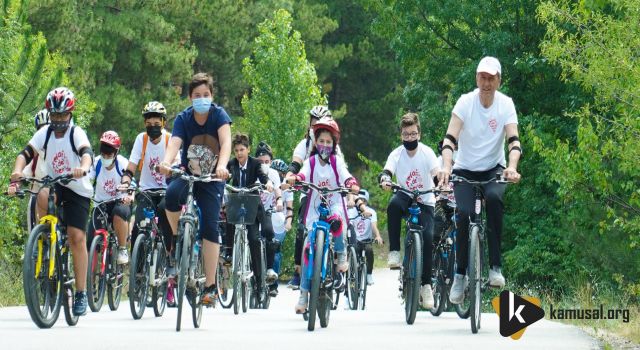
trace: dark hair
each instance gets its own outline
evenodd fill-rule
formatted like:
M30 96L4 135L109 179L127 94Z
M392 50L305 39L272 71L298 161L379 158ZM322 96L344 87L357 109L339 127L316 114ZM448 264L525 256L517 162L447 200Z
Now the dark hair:
M190 82L188 87L189 97L190 97L194 89L201 85L206 84L212 95L214 94L213 83L213 79L208 73L204 73L200 72L201 73L196 73L192 78L191 82Z
M103 154L115 154L117 151L117 149L107 144L101 142L100 145L100 153Z
M400 121L400 129L401 129L415 125L417 126L418 132L420 132L420 123L419 118L417 113L409 112L402 116L401 120Z
M260 141L257 147L254 155L257 157L264 155L268 155L272 160L273 158L273 153L271 147L264 141Z
M243 145L248 148L249 148L250 144L250 140L248 135L243 133L236 133L233 138L232 143L232 148L236 148L234 147L238 145Z

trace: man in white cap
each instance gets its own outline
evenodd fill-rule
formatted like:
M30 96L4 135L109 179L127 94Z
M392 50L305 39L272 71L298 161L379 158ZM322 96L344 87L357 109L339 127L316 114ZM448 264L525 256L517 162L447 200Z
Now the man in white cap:
M496 58L488 56L483 58L478 65L476 72L477 89L460 97L455 105L444 141L442 154L444 165L437 175L441 184L447 185L450 173L458 175L470 180L485 181L496 178L496 173L501 173L508 181L517 182L521 179L516 167L522 152L518 136L517 116L514 104L511 98L496 90L500 87L502 74L500 62ZM468 241L470 216L474 209L474 190L472 185L464 183L455 185L454 192L459 212L457 224L458 232L457 268L450 294L450 301L455 304L462 304L464 297L466 268L468 264ZM491 182L483 186L486 206L490 262L489 285L501 288L505 286L505 280L501 272L501 257L500 248L504 208L502 200L506 185ZM452 153L458 147L455 164L452 171ZM507 142L508 164L505 158L505 138Z

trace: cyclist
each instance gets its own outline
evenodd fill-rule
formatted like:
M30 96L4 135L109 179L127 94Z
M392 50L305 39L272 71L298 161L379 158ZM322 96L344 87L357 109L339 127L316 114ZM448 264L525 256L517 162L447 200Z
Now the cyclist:
M420 123L417 113L407 113L401 118L400 129L403 145L392 151L387 160L382 173L378 176L381 187L386 190L391 190L391 178L395 174L398 184L408 190L428 190L434 187L433 178L439 169L436 156L432 149L420 142ZM431 257L434 216L435 195L431 193L419 197L418 202L421 212L418 223L424 228L422 236L423 242L423 269L421 281L421 305L428 309L432 308L434 303L431 285L431 269L432 261ZM407 215L412 201L410 197L398 191L391 199L387 208L390 249L388 260L388 266L393 269L400 268L400 239L401 219Z
M93 194L93 188L89 178L85 174L90 172L93 160L93 152L86 134L80 127L70 125L76 100L72 91L65 87L58 87L49 92L45 101L45 107L49 112L50 122L48 126L37 131L26 146L17 157L11 177L11 183L8 190L9 194L15 194L24 168L34 157L38 153L43 153L48 175L54 177L71 173L76 180L64 185L56 185L55 189L57 205L62 205L63 211L62 223L66 225L72 257L73 256L76 290L72 313L77 316L85 315L88 303L86 293L87 260L87 252L85 230L89 214L90 198ZM38 195L37 203L40 213L46 213L49 193L47 189L42 189Z
M297 181L310 181L317 185L333 188L343 185L356 194L360 189L357 181L349 172L342 158L336 156L336 151L340 138L340 130L338 125L333 119L324 118L313 124L314 148L309 159L305 160L301 170L298 174L288 176L286 180L291 186ZM347 214L345 201L338 192L327 196L331 211L341 222L341 228L335 232L335 251L338 257L337 266L339 272L345 272L348 267L342 227L346 227ZM306 205L303 209L302 221L305 226L306 230L312 230L314 222L319 219L316 204L320 202L317 191L310 191ZM300 289L300 298L295 307L296 313L302 313L306 310L308 302L308 293L310 286L310 280L302 278ZM307 247L309 243L307 239L302 246Z
M282 190L282 195L284 206L281 211L272 214L272 221L275 237L278 244L274 258L274 271L278 274L280 274L282 258L281 248L287 233L292 228L294 193L289 189ZM283 182L285 176L288 171L288 166L282 159L276 159L271 162L271 169L276 170L279 176L280 181ZM277 281L272 285L271 296L277 296L278 292L278 285ZM287 187L283 183L282 187Z
M223 108L212 102L214 91L212 77L205 73L197 73L193 77L188 87L189 98L193 105L178 114L174 123L173 132L163 160L160 164L160 170L165 175L170 175L171 165L181 147L181 165L189 173L195 175L213 175L220 179L228 179L227 165L231 150L231 135L230 128L231 120ZM218 228L218 223L224 190L224 182L196 182L194 186L194 195L201 212L200 230L199 234L202 240L202 250L206 279L202 299L204 305L214 305L217 299L216 272L218 262L220 243ZM186 202L187 190L187 181L175 178L167 188L166 197L166 211L173 235L177 234L178 223L181 207Z
M121 145L121 140L118 134L114 131L105 131L100 138L100 156L94 160L95 170L91 172L91 179L95 181L95 191L94 200L99 202L117 198L123 199L127 194L118 191L118 187L121 182L123 174L123 169L127 168L128 162L126 158L118 153ZM118 243L117 264L128 264L129 258L126 245L129 232L129 221L131 214L131 206L121 201L116 201L105 204L104 210L109 216L109 220L112 224L117 237ZM94 209L89 225L88 237L87 242L89 247L92 240L96 229L106 229L106 227L100 227L101 223L98 219L99 211ZM131 199L126 201L130 203Z
M23 169L23 177L34 177L41 180L46 174L47 171L45 162L38 162L39 159L43 157L43 154L37 153L33 158L33 160ZM27 209L28 210L27 217L28 232L31 232L35 224L44 213L38 213L36 202L36 196L32 195L29 198ZM34 117L34 122L36 131L49 124L49 113L47 109L39 110ZM37 192L40 189L41 185L35 182L31 184L31 191Z
M511 98L497 91L501 83L501 64L496 58L488 56L481 59L476 70L476 79L477 89L460 97L454 107L443 145L443 154L444 166L437 177L446 185L452 170L452 154L457 145L458 150L452 172L471 180L482 181L493 179L500 172L509 181L518 182L520 178L517 167L521 154L517 125L518 121L514 104ZM468 259L468 250L469 218L474 206L474 190L471 184L460 183L455 185L454 192L459 213L457 217L458 239L457 269L450 293L450 301L455 304L461 304L464 298L465 278ZM502 199L505 189L505 184L490 183L483 186L489 232L488 238L490 261L489 284L496 287L504 287L505 280L501 272L500 246L502 231L504 205ZM504 138L508 138L509 164L505 163Z
M355 217L355 219L351 219L351 225L353 225L356 242L361 242L365 240L373 239L378 244L383 244L383 240L377 226L377 214L375 210L368 206L369 198L369 193L367 190L361 189L355 202L355 207L349 209L349 217L351 218ZM370 285L374 284L372 273L374 262L374 255L371 245L366 245L356 244L357 255L360 256L362 254L362 250L364 247L367 261L367 284ZM362 215L357 215L359 211Z
M239 133L234 136L232 143L235 158L228 162L228 169L230 173L232 186L244 188L249 187L259 181L267 187L267 192L272 192L274 189L274 185L268 174L269 167L264 165L256 158L249 156L250 148L250 144L249 137L245 134ZM258 211L255 223L247 225L248 233L248 238L251 254L251 265L257 280L261 279L261 255L259 237L258 224L262 226L262 233L270 244L266 244L266 280L268 285L277 280L278 276L273 269L273 263L275 251L272 243L274 236L270 214L266 213L266 209L263 203L258 206ZM235 230L235 225L228 224L226 232L227 233L225 241L229 247L233 247L233 237Z

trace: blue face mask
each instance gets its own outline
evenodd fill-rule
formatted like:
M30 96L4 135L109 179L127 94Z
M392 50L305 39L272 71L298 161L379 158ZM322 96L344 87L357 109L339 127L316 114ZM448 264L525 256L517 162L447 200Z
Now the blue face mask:
M212 99L210 98L196 98L192 100L193 109L198 113L207 113L212 103Z

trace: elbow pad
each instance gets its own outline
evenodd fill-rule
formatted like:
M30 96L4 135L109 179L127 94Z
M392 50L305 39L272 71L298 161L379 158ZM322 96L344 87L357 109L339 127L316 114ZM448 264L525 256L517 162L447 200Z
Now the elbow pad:
M90 158L93 165L94 157L94 153L90 147L86 146L77 151L81 159L85 154L87 154L91 157Z
M301 164L295 161L293 161L289 166L289 172L294 173L292 174L296 174L300 171L301 167Z

